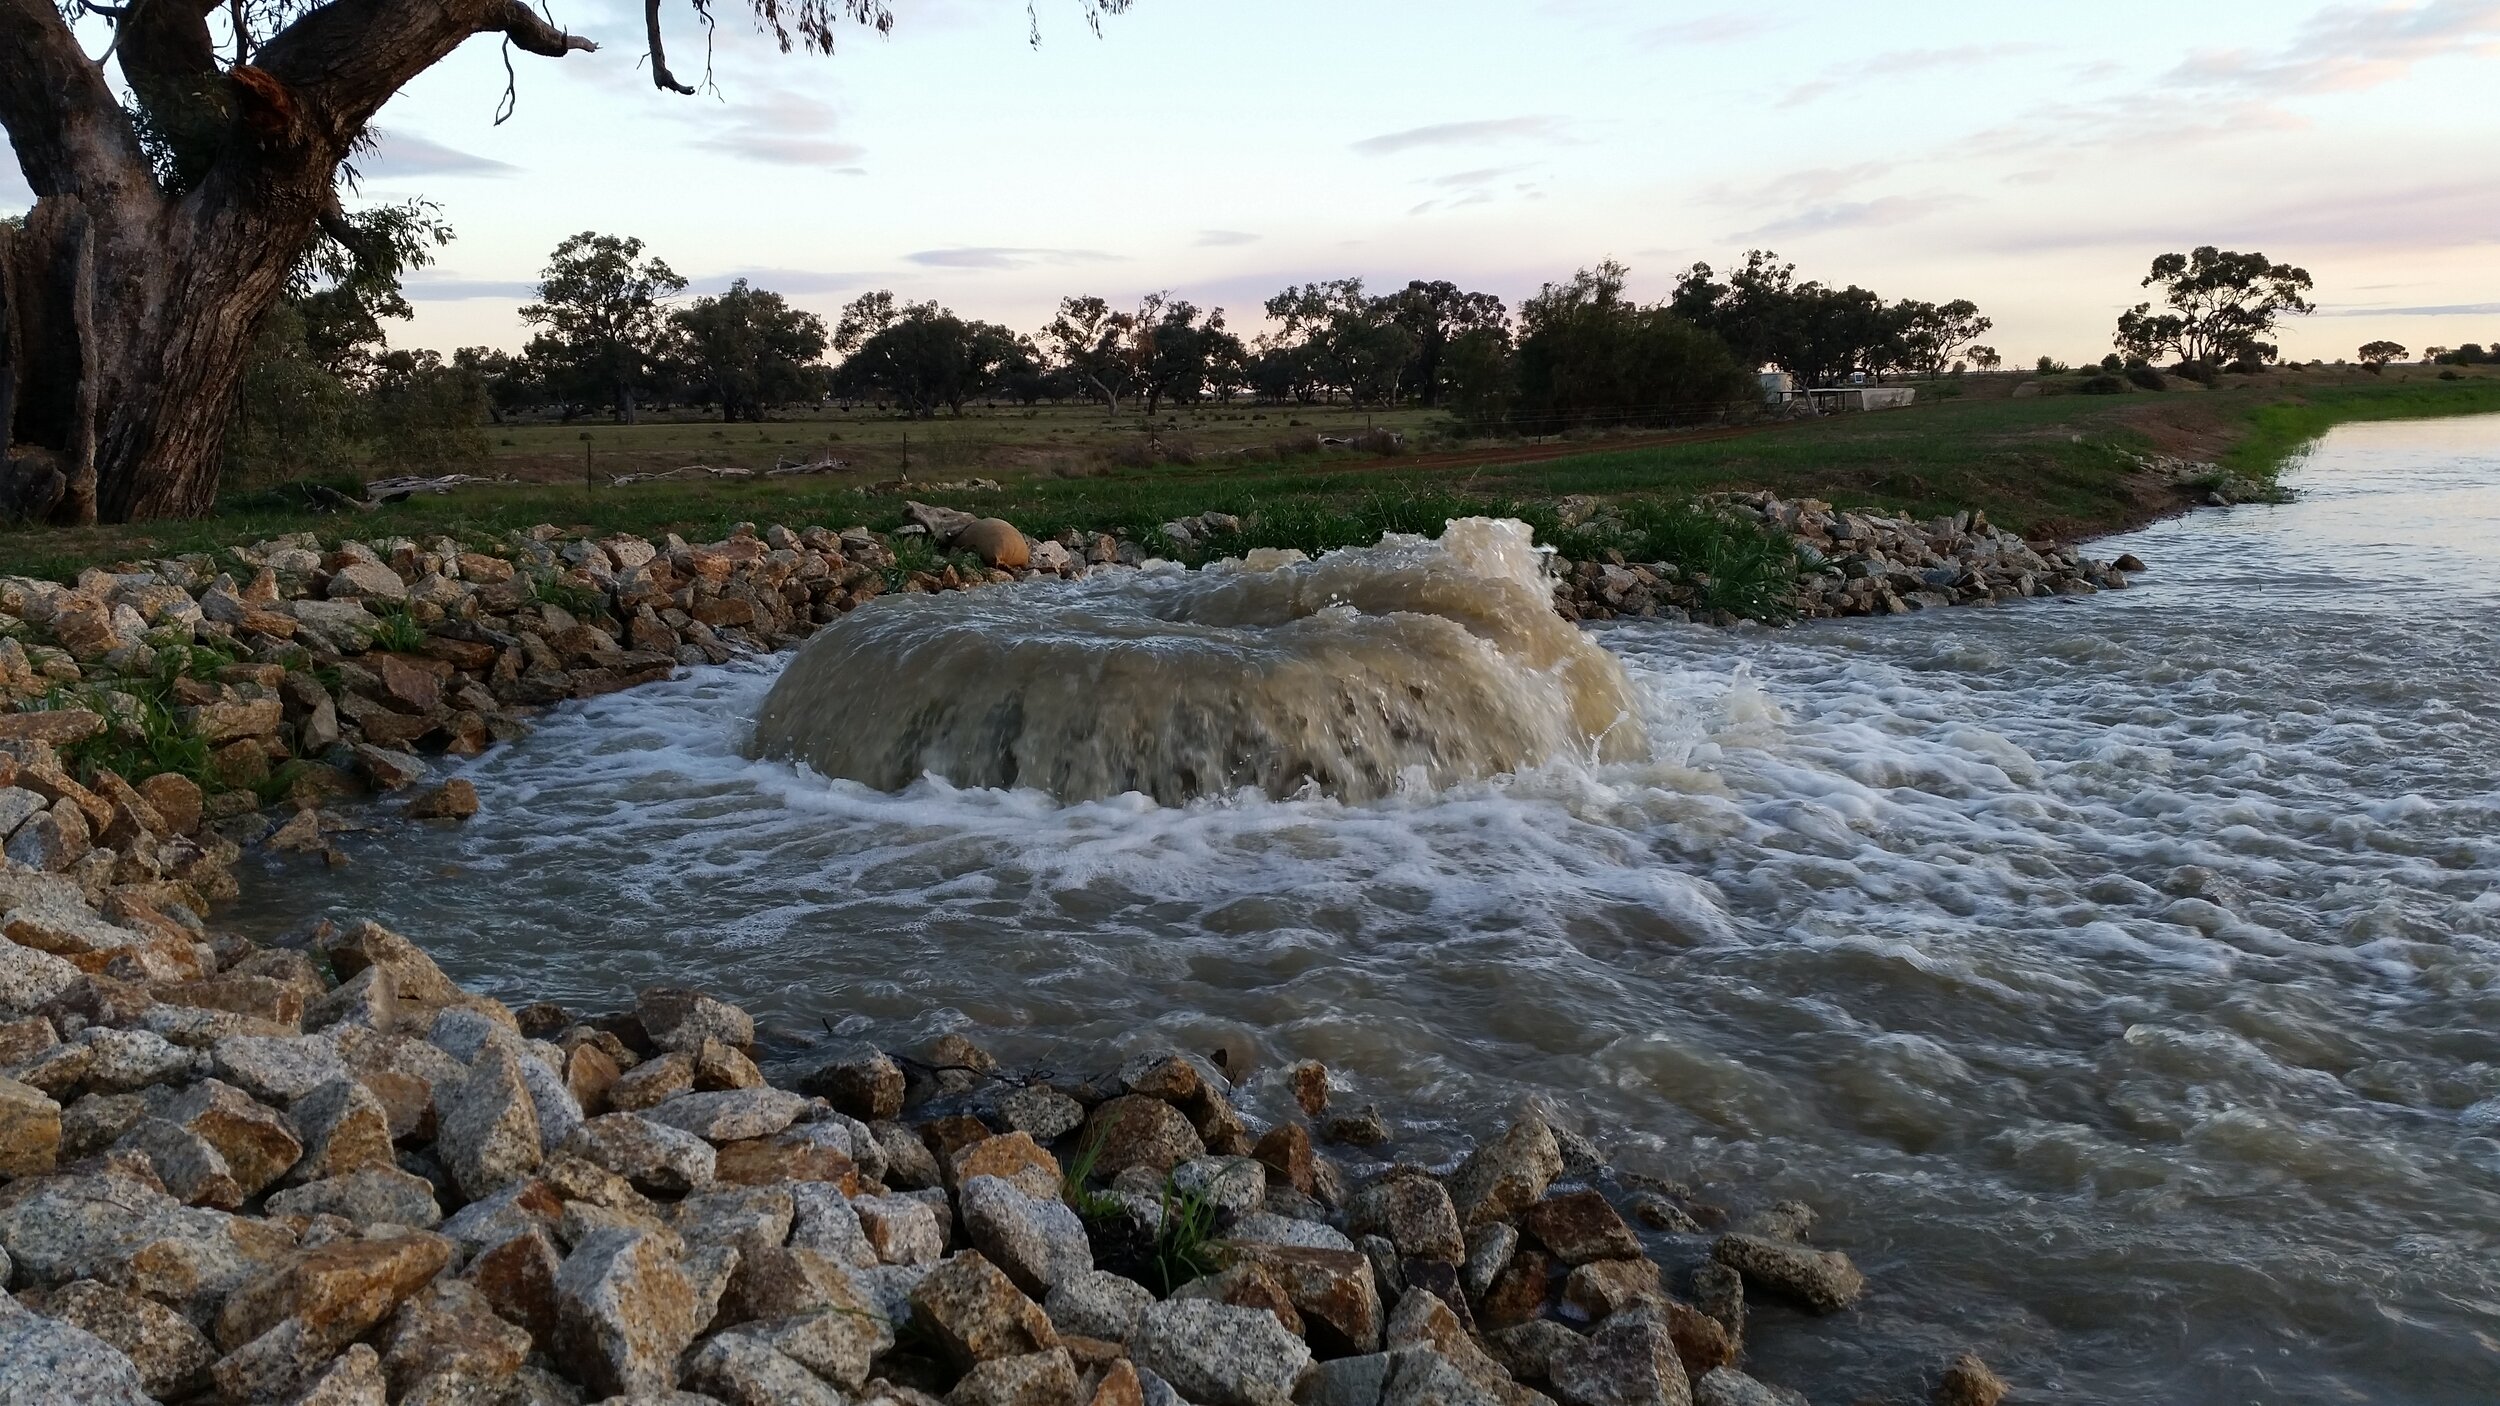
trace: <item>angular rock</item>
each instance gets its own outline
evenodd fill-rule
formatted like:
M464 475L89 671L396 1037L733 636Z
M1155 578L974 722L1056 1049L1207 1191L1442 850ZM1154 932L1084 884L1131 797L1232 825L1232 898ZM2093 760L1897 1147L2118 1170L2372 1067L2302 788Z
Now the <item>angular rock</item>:
M807 1107L807 1101L799 1095L768 1087L682 1094L644 1111L642 1116L660 1125L686 1131L715 1144L765 1137L786 1129Z
M210 1341L188 1319L159 1303L94 1281L73 1281L44 1296L41 1313L96 1336L127 1357L138 1370L144 1389L151 1395L165 1400L195 1392L208 1384L208 1369L218 1355Z
M715 1335L687 1360L686 1380L728 1406L847 1406L842 1396L812 1373L762 1340L738 1330Z
M1031 1296L1044 1296L1065 1277L1093 1270L1092 1252L1083 1220L1055 1195L1045 1198L1030 1194L1023 1186L996 1176L981 1175L961 1182L957 1207L973 1246Z
M717 1158L713 1147L694 1134L659 1124L635 1113L612 1113L586 1120L565 1145L569 1153L631 1182L638 1190L651 1193L681 1193L709 1185L714 1179Z
M29 1312L6 1294L0 1294L0 1406L150 1406L150 1397L139 1369L129 1358L97 1336L71 1323Z
M774 1137L722 1143L716 1153L716 1178L724 1183L760 1185L788 1182L821 1182L856 1192L860 1183L859 1169L844 1149L850 1144L847 1136L818 1137L825 1125L798 1125Z
M298 1253L228 1296L217 1313L215 1337L230 1353L289 1320L301 1325L310 1352L332 1354L379 1323L444 1267L451 1255L451 1242L436 1234L416 1233L386 1239L333 1241Z
M410 818L421 820L464 820L476 815L480 808L480 800L473 783L463 778L454 778L419 795L408 804L407 813Z
M1563 1169L1562 1155L1552 1130L1542 1119L1531 1116L1519 1119L1502 1136L1474 1151L1449 1179L1449 1193L1463 1225L1470 1229L1496 1221L1511 1220L1542 1195Z
M306 1182L270 1195L265 1205L273 1215L336 1215L361 1227L396 1225L429 1230L441 1225L443 1218L432 1183L392 1165L368 1165L338 1176Z
M149 1031L89 1027L79 1038L91 1051L85 1079L88 1088L106 1092L123 1092L151 1087L189 1075L193 1069L192 1054Z
M1266 1168L1254 1159L1239 1156L1203 1158L1184 1163L1171 1170L1171 1187L1179 1195L1202 1197L1223 1216L1237 1216L1258 1211L1264 1205L1268 1191Z
M1171 1104L1147 1095L1129 1094L1105 1102L1090 1116L1084 1136L1088 1144L1101 1146L1094 1170L1098 1175L1111 1176L1132 1167L1142 1167L1161 1175L1181 1164L1205 1156L1207 1148L1189 1119Z
M692 1053L706 1037L740 1048L752 1045L756 1034L752 1018L735 1006L684 988L654 987L639 993L635 1012L652 1043L662 1049Z
M0 1077L0 1178L28 1177L53 1171L62 1143L62 1109L52 1098L26 1084Z
M1537 1201L1519 1215L1520 1228L1538 1239L1562 1264L1573 1266L1601 1259L1629 1259L1641 1256L1642 1245L1622 1218L1597 1190L1579 1190Z
M287 1115L304 1148L301 1158L284 1178L290 1185L340 1176L369 1169L397 1170L388 1114L380 1101L357 1080L341 1077L313 1090L295 1103Z
M382 1339L384 1369L393 1395L403 1401L491 1400L515 1376L531 1348L531 1335L501 1318L475 1286L460 1280L438 1280L404 1302L393 1316Z
M1047 1144L1083 1126L1086 1109L1073 1098L1045 1085L1035 1084L1018 1088L1001 1097L998 1113L1011 1130L1027 1135L1036 1143Z
M1866 1282L1845 1254L1835 1251L1817 1251L1798 1244L1733 1232L1720 1238L1711 1251L1713 1259L1738 1271L1749 1287L1794 1300L1821 1314L1849 1309L1865 1292Z
M1657 1264L1646 1259L1590 1261L1571 1270L1563 1289L1562 1300L1592 1319L1600 1319L1664 1297L1662 1276Z
M1548 1364L1548 1377L1562 1406L1691 1406L1691 1386L1663 1320L1651 1312L1630 1312L1611 1317L1588 1338L1554 1353Z
M1138 1367L1167 1381L1185 1400L1205 1406L1266 1406L1289 1394L1312 1357L1309 1347L1282 1327L1273 1314L1208 1300L1173 1299L1148 1307L1140 1316L1128 1346Z
M1299 1124L1280 1124L1259 1138L1252 1155L1269 1170L1275 1179L1306 1195L1311 1194L1318 1185L1317 1155L1312 1146L1308 1131Z
M246 1198L221 1155L206 1140L178 1125L153 1116L140 1119L115 1145L118 1150L143 1154L166 1190L187 1205L233 1210Z
M742 1329L824 1379L850 1390L857 1390L867 1381L874 1359L895 1347L895 1335L884 1313L866 1299L852 1298L833 1307L750 1322Z
M464 1197L479 1199L538 1168L544 1155L536 1109L522 1075L520 1061L528 1057L491 1047L481 1054L465 1081L448 1091L437 1090L439 1128L435 1150Z
M1302 1321L1304 1334L1318 1354L1333 1357L1377 1352L1381 1343L1384 1311L1368 1258L1356 1251L1233 1242L1230 1253L1235 1264L1257 1265L1277 1281Z
M369 921L323 939L321 947L342 981L374 966L390 971L397 995L403 1001L422 1008L435 1009L463 1002L464 994L428 955L406 938Z
M793 1248L806 1248L822 1253L838 1263L866 1269L880 1263L874 1246L869 1242L859 1216L850 1199L837 1186L819 1182L797 1182L790 1186L794 1216L788 1243Z
M1120 1275L1090 1269L1067 1275L1052 1286L1044 1302L1045 1312L1061 1337L1078 1336L1114 1342L1127 1340L1139 1315L1156 1300L1154 1294L1144 1286Z
M1033 1196L1051 1198L1058 1196L1063 1175L1056 1159L1038 1145L1030 1134L1019 1132L987 1137L956 1150L950 1159L951 1183L959 1188L971 1179L982 1177L1005 1179Z
M673 1209L672 1226L691 1246L728 1245L745 1250L781 1247L788 1238L795 1213L790 1190L776 1185L719 1190L690 1196Z
M1173 1292L1172 1299L1208 1299L1237 1307L1257 1309L1270 1313L1287 1332L1300 1339L1304 1334L1304 1324L1281 1283L1263 1267L1254 1263L1235 1263L1185 1283Z
M1395 1246L1401 1258L1434 1260L1454 1265L1462 1262L1465 1252L1460 1220L1451 1197L1440 1182L1425 1174L1392 1174L1355 1192L1346 1206L1348 1231L1356 1235L1380 1234Z
M553 1343L556 1315L555 1281L563 1258L545 1231L533 1228L522 1232L476 1255L462 1274L476 1289L488 1307L505 1321L524 1331L542 1350Z
M1487 1340L1488 1350L1515 1379L1522 1381L1541 1381L1547 1379L1552 1359L1560 1350L1577 1350L1581 1335L1553 1319L1537 1319L1508 1327L1492 1334Z
M950 1406L1078 1406L1079 1379L1075 1363L1065 1346L1038 1353L981 1362L962 1378L946 1398Z
M79 969L64 958L6 941L0 941L0 1013L28 1015L53 1003L82 979Z
M1692 1383L1693 1406L1808 1406L1807 1399L1799 1393L1769 1386L1732 1367L1720 1367L1695 1378Z
M263 1102L284 1107L346 1072L336 1041L326 1036L295 1037L238 1035L217 1041L211 1052L217 1077Z
M694 1063L691 1056L677 1052L668 1052L642 1062L616 1076L607 1093L610 1108L620 1111L639 1112L694 1090Z
M930 1205L906 1194L857 1197L852 1203L864 1234L879 1260L888 1265L934 1264L944 1253L945 1233Z
M678 1359L700 1328L695 1283L661 1237L625 1228L610 1228L591 1233L565 1260L556 1281L555 1359L592 1392L610 1395L667 1392L676 1386Z
M1056 1332L1042 1309L1018 1290L1006 1274L975 1251L952 1256L930 1272L909 1295L914 1321L925 1325L932 1337L958 1367L967 1368L980 1361L1044 1351L1059 1344Z
M896 1118L902 1111L907 1083L903 1070L891 1057L871 1047L863 1046L830 1062L802 1080L799 1087L802 1092L826 1097L836 1109L854 1118L870 1121Z

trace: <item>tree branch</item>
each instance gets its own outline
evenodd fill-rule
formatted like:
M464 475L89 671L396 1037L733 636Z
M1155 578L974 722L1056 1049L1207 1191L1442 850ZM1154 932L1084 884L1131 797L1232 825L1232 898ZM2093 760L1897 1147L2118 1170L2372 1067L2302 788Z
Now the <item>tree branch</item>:
M28 183L39 197L85 193L108 199L123 190L147 186L152 178L129 122L96 63L87 58L51 0L0 0L0 79L0 126L6 129Z
M340 154L391 96L475 34L500 33L525 52L551 57L597 49L592 41L555 28L520 0L333 0L303 15L258 50L259 66L291 90ZM43 3L39 0L0 0L0 4Z
M696 90L676 79L668 67L665 54L660 16L661 0L643 0L648 52L653 82L660 89L691 96Z

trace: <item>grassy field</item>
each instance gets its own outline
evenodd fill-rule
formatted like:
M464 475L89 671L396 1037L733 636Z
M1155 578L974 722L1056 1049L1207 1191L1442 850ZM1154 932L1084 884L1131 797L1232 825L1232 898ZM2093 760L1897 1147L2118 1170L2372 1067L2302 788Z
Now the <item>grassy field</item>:
M849 447L914 444L910 482L873 463L842 473L771 479L689 479L586 488L578 477L465 489L344 517L266 505L195 522L105 528L0 530L0 572L68 578L85 565L198 550L305 529L336 536L490 535L539 523L716 540L736 521L896 526L908 496L1006 517L1037 536L1072 527L1151 535L1161 521L1215 509L1254 520L1248 544L1319 549L1374 537L1384 528L1431 531L1452 512L1506 511L1550 522L1553 501L1570 493L1673 501L1716 490L1758 489L1928 515L1973 507L2031 536L2082 536L2140 522L2179 506L2177 494L2138 467L2138 454L2220 461L2240 473L2264 477L2323 429L2344 420L2500 412L2500 375L2481 368L2445 381L2418 367L2374 377L2352 369L2286 371L2157 393L2012 395L2023 377L1974 378L1909 410L1772 424L1731 434L1471 446L1384 457L1343 452L1277 454L1275 440L1360 430L1363 411L1241 407L1179 422L1205 441L1169 458L1179 433L1105 423L1099 411L1007 412L936 422L812 420L742 427L673 422L592 429L648 462L675 465L744 432L768 437L734 446L769 460L809 441ZM565 426L512 427L510 455L554 453ZM1071 441L1091 433L1107 444L1013 466L1035 439ZM1377 420L1425 441L1431 416L1410 410ZM999 481L999 491L944 491L931 482L979 476ZM1111 452L1155 439L1163 457Z

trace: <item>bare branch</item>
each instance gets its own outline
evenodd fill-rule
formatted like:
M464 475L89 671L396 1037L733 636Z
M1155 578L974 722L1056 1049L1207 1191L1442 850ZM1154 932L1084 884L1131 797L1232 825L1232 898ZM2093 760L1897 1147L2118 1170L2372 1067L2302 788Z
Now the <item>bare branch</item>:
M586 38L570 34L555 27L520 0L502 0L491 19L482 29L486 32L501 31L523 51L543 56L560 58L571 52L595 52L599 45Z
M666 59L660 16L661 0L643 0L649 61L654 87L690 96L697 90L676 79L669 69Z
M331 0L296 20L258 49L259 66L295 93L338 156L391 96L475 34L498 33L526 52L549 57L596 50L596 44L555 27L520 0ZM0 4L31 3L40 0L0 0Z

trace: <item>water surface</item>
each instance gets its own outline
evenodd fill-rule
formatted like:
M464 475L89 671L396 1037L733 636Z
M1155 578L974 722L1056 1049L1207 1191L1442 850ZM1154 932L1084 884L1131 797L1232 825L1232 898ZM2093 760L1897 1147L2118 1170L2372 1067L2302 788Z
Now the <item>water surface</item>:
M739 755L776 664L716 670L559 712L531 739L468 765L486 810L463 829L391 834L326 881L254 885L244 912L271 927L312 910L377 917L424 940L459 977L505 995L601 1008L663 979L721 989L789 1032L839 1032L903 1046L959 1026L1040 1060L1142 1031L1279 1064L1319 1057L1395 1115L1479 1130L1525 1100L1548 1100L1629 1166L1814 1202L1875 1285L1861 1312L1820 1323L1764 1314L1752 1345L1764 1373L1832 1403L1906 1392L1949 1350L1975 1345L2035 1402L2489 1402L2500 1398L2500 560L2500 418L2342 428L2295 474L2299 503L2194 514L2103 545L2153 564L2136 591L1774 631L1622 624L1598 636L1631 668L1655 754L1647 763L1565 767L1381 801L1086 802L925 782L892 796Z

